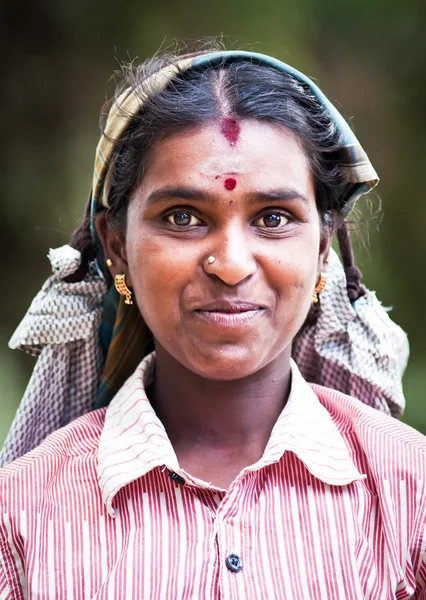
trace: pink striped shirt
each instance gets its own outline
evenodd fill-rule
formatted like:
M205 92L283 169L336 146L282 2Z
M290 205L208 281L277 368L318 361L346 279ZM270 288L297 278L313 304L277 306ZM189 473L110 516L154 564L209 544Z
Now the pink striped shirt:
M291 395L275 426L261 461L242 470L226 492L182 470L163 426L148 401L144 388L152 372L154 356L147 357L107 408L91 412L50 436L40 447L0 471L0 598L129 599L244 599L426 599L426 441L419 433L343 394L306 383L293 363Z

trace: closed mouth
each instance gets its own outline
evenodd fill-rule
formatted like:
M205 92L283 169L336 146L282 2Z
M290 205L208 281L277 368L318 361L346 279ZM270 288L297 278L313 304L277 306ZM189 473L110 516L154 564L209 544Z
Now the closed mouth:
M264 307L256 303L237 301L233 301L221 300L205 304L195 309L195 312L209 312L229 314L235 314L260 310L264 310Z
M240 302L226 303L221 303L217 302L213 304L199 308L194 311L197 316L213 325L224 327L237 327L251 322L263 314L266 309L257 304Z

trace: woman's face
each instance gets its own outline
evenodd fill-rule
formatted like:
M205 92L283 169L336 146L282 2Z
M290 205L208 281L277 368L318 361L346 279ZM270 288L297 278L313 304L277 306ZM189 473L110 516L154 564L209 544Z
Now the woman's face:
M320 236L320 222L315 201L314 186L307 157L294 135L289 131L256 121L227 121L178 133L156 143L149 155L143 180L132 195L129 205L125 239L121 252L122 266L139 308L157 343L181 364L201 376L219 380L239 379L256 372L284 353L290 356L292 340L305 321L329 242Z

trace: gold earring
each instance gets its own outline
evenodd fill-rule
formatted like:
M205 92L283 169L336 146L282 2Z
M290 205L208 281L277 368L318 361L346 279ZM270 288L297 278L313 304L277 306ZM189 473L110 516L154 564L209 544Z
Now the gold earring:
M326 274L326 273L321 272L319 280L315 288L314 293L312 297L312 303L316 304L317 303L319 299L318 294L325 288L328 278Z
M119 274L115 276L115 287L117 291L120 295L125 296L125 304L129 305L133 304L132 297L132 292L127 286L125 282L125 274Z
M112 267L113 264L111 259L107 258L109 259L106 259L106 264L108 267Z
M213 256L209 256L207 260L208 263L211 264L214 262L215 262L215 257Z

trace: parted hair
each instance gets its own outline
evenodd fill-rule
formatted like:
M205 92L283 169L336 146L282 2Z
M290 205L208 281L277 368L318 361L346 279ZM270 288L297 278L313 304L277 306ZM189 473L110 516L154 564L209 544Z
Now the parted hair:
M224 61L180 71L164 89L152 95L144 84L148 78L164 67L185 57L194 56L219 49L215 46L187 55L161 53L137 66L134 62L122 67L114 99L102 110L101 121L102 131L109 107L125 88L130 88L141 97L141 110L131 121L123 136L116 143L109 174L110 191L108 197L109 208L98 207L98 211L107 211L108 226L125 231L127 210L131 193L143 178L147 159L153 144L182 130L228 118L239 120L256 120L293 131L308 157L314 182L317 208L323 229L329 233L340 223L337 232L340 251L346 274L349 299L354 301L365 292L360 282L361 273L355 265L348 227L340 219L341 201L339 194L342 178L336 153L341 144L340 133L327 111L315 98L309 88L289 74L281 72L270 66L245 59L230 62ZM73 233L71 245L82 252L81 268L68 280L76 281L82 279L95 255L90 227L90 197L82 223Z

